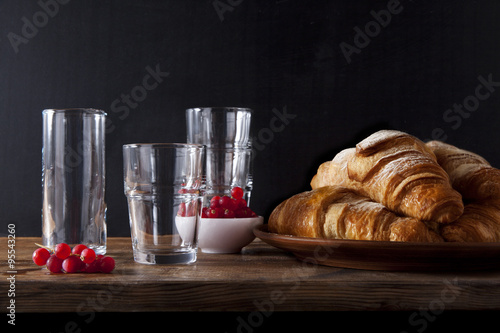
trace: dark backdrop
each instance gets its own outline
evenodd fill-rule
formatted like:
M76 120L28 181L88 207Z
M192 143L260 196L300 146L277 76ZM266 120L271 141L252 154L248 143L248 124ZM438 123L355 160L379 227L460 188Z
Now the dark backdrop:
M127 208L122 185L122 144L136 142L185 142L185 108L200 106L241 106L255 109L253 131L256 151L252 208L267 217L280 201L296 193L309 189L309 182L320 163L330 159L340 150L351 146L375 130L389 128L405 131L424 139L436 137L481 154L496 166L500 166L497 132L500 121L500 22L497 18L500 8L499 1L313 1L279 0L134 1L130 0L102 1L52 0L30 1L0 0L0 180L1 234L6 234L8 223L15 223L17 236L40 236L42 110L46 108L90 107L107 110L109 121L106 139L108 234L112 236L129 236Z

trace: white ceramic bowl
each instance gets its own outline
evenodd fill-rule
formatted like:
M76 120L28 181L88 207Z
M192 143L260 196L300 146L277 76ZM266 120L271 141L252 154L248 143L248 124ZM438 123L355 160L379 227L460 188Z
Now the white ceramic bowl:
M177 216L176 215L175 220L176 227L180 236L184 243L191 243L194 241L196 226L196 216L185 217Z
M197 232L198 236L198 247L205 253L239 253L243 247L251 243L255 237L253 229L263 223L263 217L260 216L252 218L200 218Z

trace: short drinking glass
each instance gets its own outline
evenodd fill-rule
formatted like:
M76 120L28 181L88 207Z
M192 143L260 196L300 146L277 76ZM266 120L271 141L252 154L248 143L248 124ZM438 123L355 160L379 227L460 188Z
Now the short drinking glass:
M204 146L192 144L160 143L156 144L128 144L123 146L124 170L124 189L128 202L131 233L134 258L136 262L148 264L164 264L191 263L195 261L197 252L196 229L201 198L200 193L204 160Z

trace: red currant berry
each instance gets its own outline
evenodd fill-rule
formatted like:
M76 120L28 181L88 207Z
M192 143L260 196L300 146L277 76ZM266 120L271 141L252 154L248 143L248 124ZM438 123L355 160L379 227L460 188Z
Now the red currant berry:
M75 273L79 271L83 265L82 264L81 260L76 256L70 256L63 260L62 265L62 269L67 273Z
M64 260L65 259L71 254L71 248L68 244L64 243L60 243L56 245L55 250L55 255L59 258Z
M235 213L236 218L242 218L246 217L246 212L245 208L240 208L236 210Z
M241 198L240 199L236 199L236 206L237 208L235 209L243 208L247 207L247 203L245 199Z
M222 217L227 218L233 218L235 217L235 213L234 211L229 209L225 209L224 212L224 216Z
M47 249L43 248L38 248L38 249L34 251L32 257L33 261L36 265L41 266L45 265L47 261L51 255L49 251Z
M46 263L46 266L49 271L53 273L60 273L62 269L62 266L63 260L58 257L54 254L52 254L49 258Z
M76 255L80 255L83 250L87 248L87 246L82 244L77 244L79 245L74 246L71 253Z
M104 256L100 261L99 270L104 273L109 273L114 269L115 265L115 261L112 257L106 256Z
M243 207L245 208L240 208L234 212L237 218L244 218L253 217L257 215L248 207ZM255 214L254 216L252 215Z
M234 200L227 196L223 196L219 201L219 204L221 208L233 210L236 208L236 204Z
M224 212L223 208L219 207L215 207L217 208L211 208L208 213L208 217L211 218L218 218L222 217Z
M231 194L234 199L240 199L242 198L244 193L242 188L240 187L235 187L231 190Z
M95 273L99 272L100 259L96 259L91 263L83 263L84 267L82 269L83 272L88 273Z
M231 209L234 210L238 208L238 202L237 200L239 199L231 199Z
M214 208L219 207L220 196L214 196L210 201L210 208Z
M85 248L81 253L81 261L88 264L88 263L92 263L96 258L96 256L95 251L89 248Z
M208 216L209 218L208 213L210 209L209 207L204 207L202 210L202 218L208 218Z

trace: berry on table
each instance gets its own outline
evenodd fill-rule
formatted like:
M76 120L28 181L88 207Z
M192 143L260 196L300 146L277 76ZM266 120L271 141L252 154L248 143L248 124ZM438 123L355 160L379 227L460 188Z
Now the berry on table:
M79 244L75 246L74 246L71 252L71 253L76 255L80 255L83 250L87 248L87 246L83 244Z
M82 244L76 245L73 249L64 243L60 243L55 246L52 254L52 249L36 243L35 244L40 247L33 252L32 256L33 262L39 266L44 266L52 273L75 273L79 272L92 273L99 273L97 272L110 273L115 268L115 262L112 257L101 255L96 255L95 251Z
M114 269L115 265L115 261L112 257L106 256L104 256L104 257L100 259L99 270L104 273L109 273Z
M57 257L64 260L65 259L71 254L71 248L68 244L64 243L61 243L57 244L54 250Z
M79 271L83 266L82 261L76 256L70 256L63 260L62 265L62 269L67 273L75 273Z
M99 272L99 268L100 260L95 259L92 263L83 263L83 265L82 272L89 273L95 273Z
M96 256L95 251L89 248L87 248L82 251L80 256L82 261L85 263L91 263L95 260Z
M34 263L39 266L44 266L51 255L51 253L45 248L39 248L33 252L32 258Z
M52 254L49 258L46 263L46 266L49 271L53 273L60 273L62 269L62 267L63 259L61 259L54 254Z

